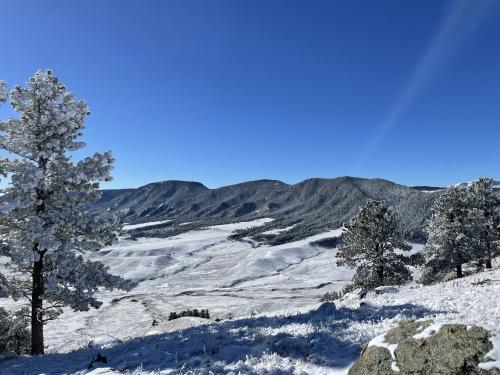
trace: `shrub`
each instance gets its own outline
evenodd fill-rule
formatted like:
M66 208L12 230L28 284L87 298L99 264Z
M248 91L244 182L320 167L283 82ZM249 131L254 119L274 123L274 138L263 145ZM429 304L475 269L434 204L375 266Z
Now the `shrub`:
M208 309L203 309L201 310L195 309L191 310L186 310L182 311L179 313L175 312L171 312L168 319L169 321L183 317L190 316L203 318L208 319L210 319L210 317Z

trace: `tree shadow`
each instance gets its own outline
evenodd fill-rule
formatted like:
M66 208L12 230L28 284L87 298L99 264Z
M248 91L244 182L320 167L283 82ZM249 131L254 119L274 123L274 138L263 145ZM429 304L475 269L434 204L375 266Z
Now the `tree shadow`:
M133 339L106 349L98 349L82 348L69 353L59 354L50 354L40 357L24 357L0 362L0 375L33 374L66 374L86 370L92 358L98 353L107 357L108 363L104 366L126 373L139 369L150 371L174 370L168 374L178 374L193 370L209 369L217 374L230 373L229 367L238 366L238 371L248 374L253 374L251 366L246 362L250 357L258 358L273 353L291 360L301 359L309 363L331 368L344 368L356 359L369 338L360 334L363 330L351 329L357 325L366 325L375 324L385 319L400 318L421 318L443 313L446 311L432 310L420 305L408 304L381 306L372 306L367 304L356 309L347 307L336 309L333 304L324 303L318 309L294 315L248 318L188 328L183 330ZM277 375L287 373L282 370L276 369L266 373Z

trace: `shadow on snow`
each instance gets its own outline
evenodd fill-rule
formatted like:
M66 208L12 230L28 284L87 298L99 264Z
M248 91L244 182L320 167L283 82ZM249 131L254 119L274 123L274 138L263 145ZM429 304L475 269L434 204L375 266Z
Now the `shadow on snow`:
M190 369L197 370L208 369L218 374L230 372L231 368L250 374L254 373L251 367L244 361L249 357L260 357L265 354L275 353L281 357L300 360L330 368L344 368L355 360L369 338L350 328L354 324L373 324L385 319L398 318L421 318L442 313L419 305L411 304L394 305L378 307L366 305L356 309L344 307L335 310L332 304L326 303L315 310L300 314L284 316L248 318L188 328L184 330L132 339L107 349L82 348L69 353L57 354L50 354L40 357L23 357L0 362L0 375L31 374L71 374L79 371L84 372L97 352L107 357L109 363L105 366L123 373L133 372L138 369L159 372L167 369L169 374L187 373ZM269 367L267 374L283 374L283 370L276 369L269 373ZM279 331L273 335L273 329ZM301 332L301 327L307 327Z

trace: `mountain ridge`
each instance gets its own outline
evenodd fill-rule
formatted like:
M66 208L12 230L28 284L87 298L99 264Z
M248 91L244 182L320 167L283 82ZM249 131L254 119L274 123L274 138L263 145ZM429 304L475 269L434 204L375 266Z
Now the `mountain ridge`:
M252 220L258 218L268 217L275 220L263 227L247 230L249 236L262 239L272 243L284 243L326 230L338 228L350 217L356 213L360 205L369 200L383 200L393 207L401 218L402 230L412 239L423 237L423 227L429 215L431 206L440 191L420 190L379 178L369 179L347 176L333 178L310 178L295 184L288 184L278 180L263 179L244 182L212 189L198 182L190 181L169 180L147 184L136 189L104 190L102 198L91 206L91 210L118 215L125 222L133 224L151 221L169 221L161 224L130 231L133 235L165 237L209 225ZM279 231L272 236L262 234L271 229L289 228L293 226L293 230Z

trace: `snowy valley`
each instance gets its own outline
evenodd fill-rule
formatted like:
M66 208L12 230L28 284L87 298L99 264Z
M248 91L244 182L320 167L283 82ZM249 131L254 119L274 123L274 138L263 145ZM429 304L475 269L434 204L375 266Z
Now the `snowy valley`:
M103 262L112 272L137 281L138 285L129 292L104 290L98 297L105 303L99 308L84 312L73 312L68 308L61 317L47 325L46 334L47 355L42 357L24 357L0 362L0 374L172 374L344 374L363 348L370 340L394 326L399 320L432 318L437 322L457 322L483 325L500 336L500 307L495 296L500 296L500 271L496 262L495 270L432 286L423 286L415 282L378 294L371 292L362 300L354 296L331 304L318 302L325 292L340 291L352 279L352 271L336 265L336 249L312 245L313 241L339 236L340 230L329 231L306 239L277 246L261 245L250 240L234 241L227 238L237 229L270 225L272 219L260 219L254 221L214 226L181 234L172 238L146 238L130 239L125 235L114 245L93 254L93 259ZM168 321L169 312L195 308L210 310L211 320L189 317ZM97 353L106 356L107 363L96 362L89 366ZM414 277L419 278L419 271L413 267ZM419 251L422 245L414 245L414 251ZM493 358L500 359L499 353L492 353ZM491 281L478 284L483 278Z

